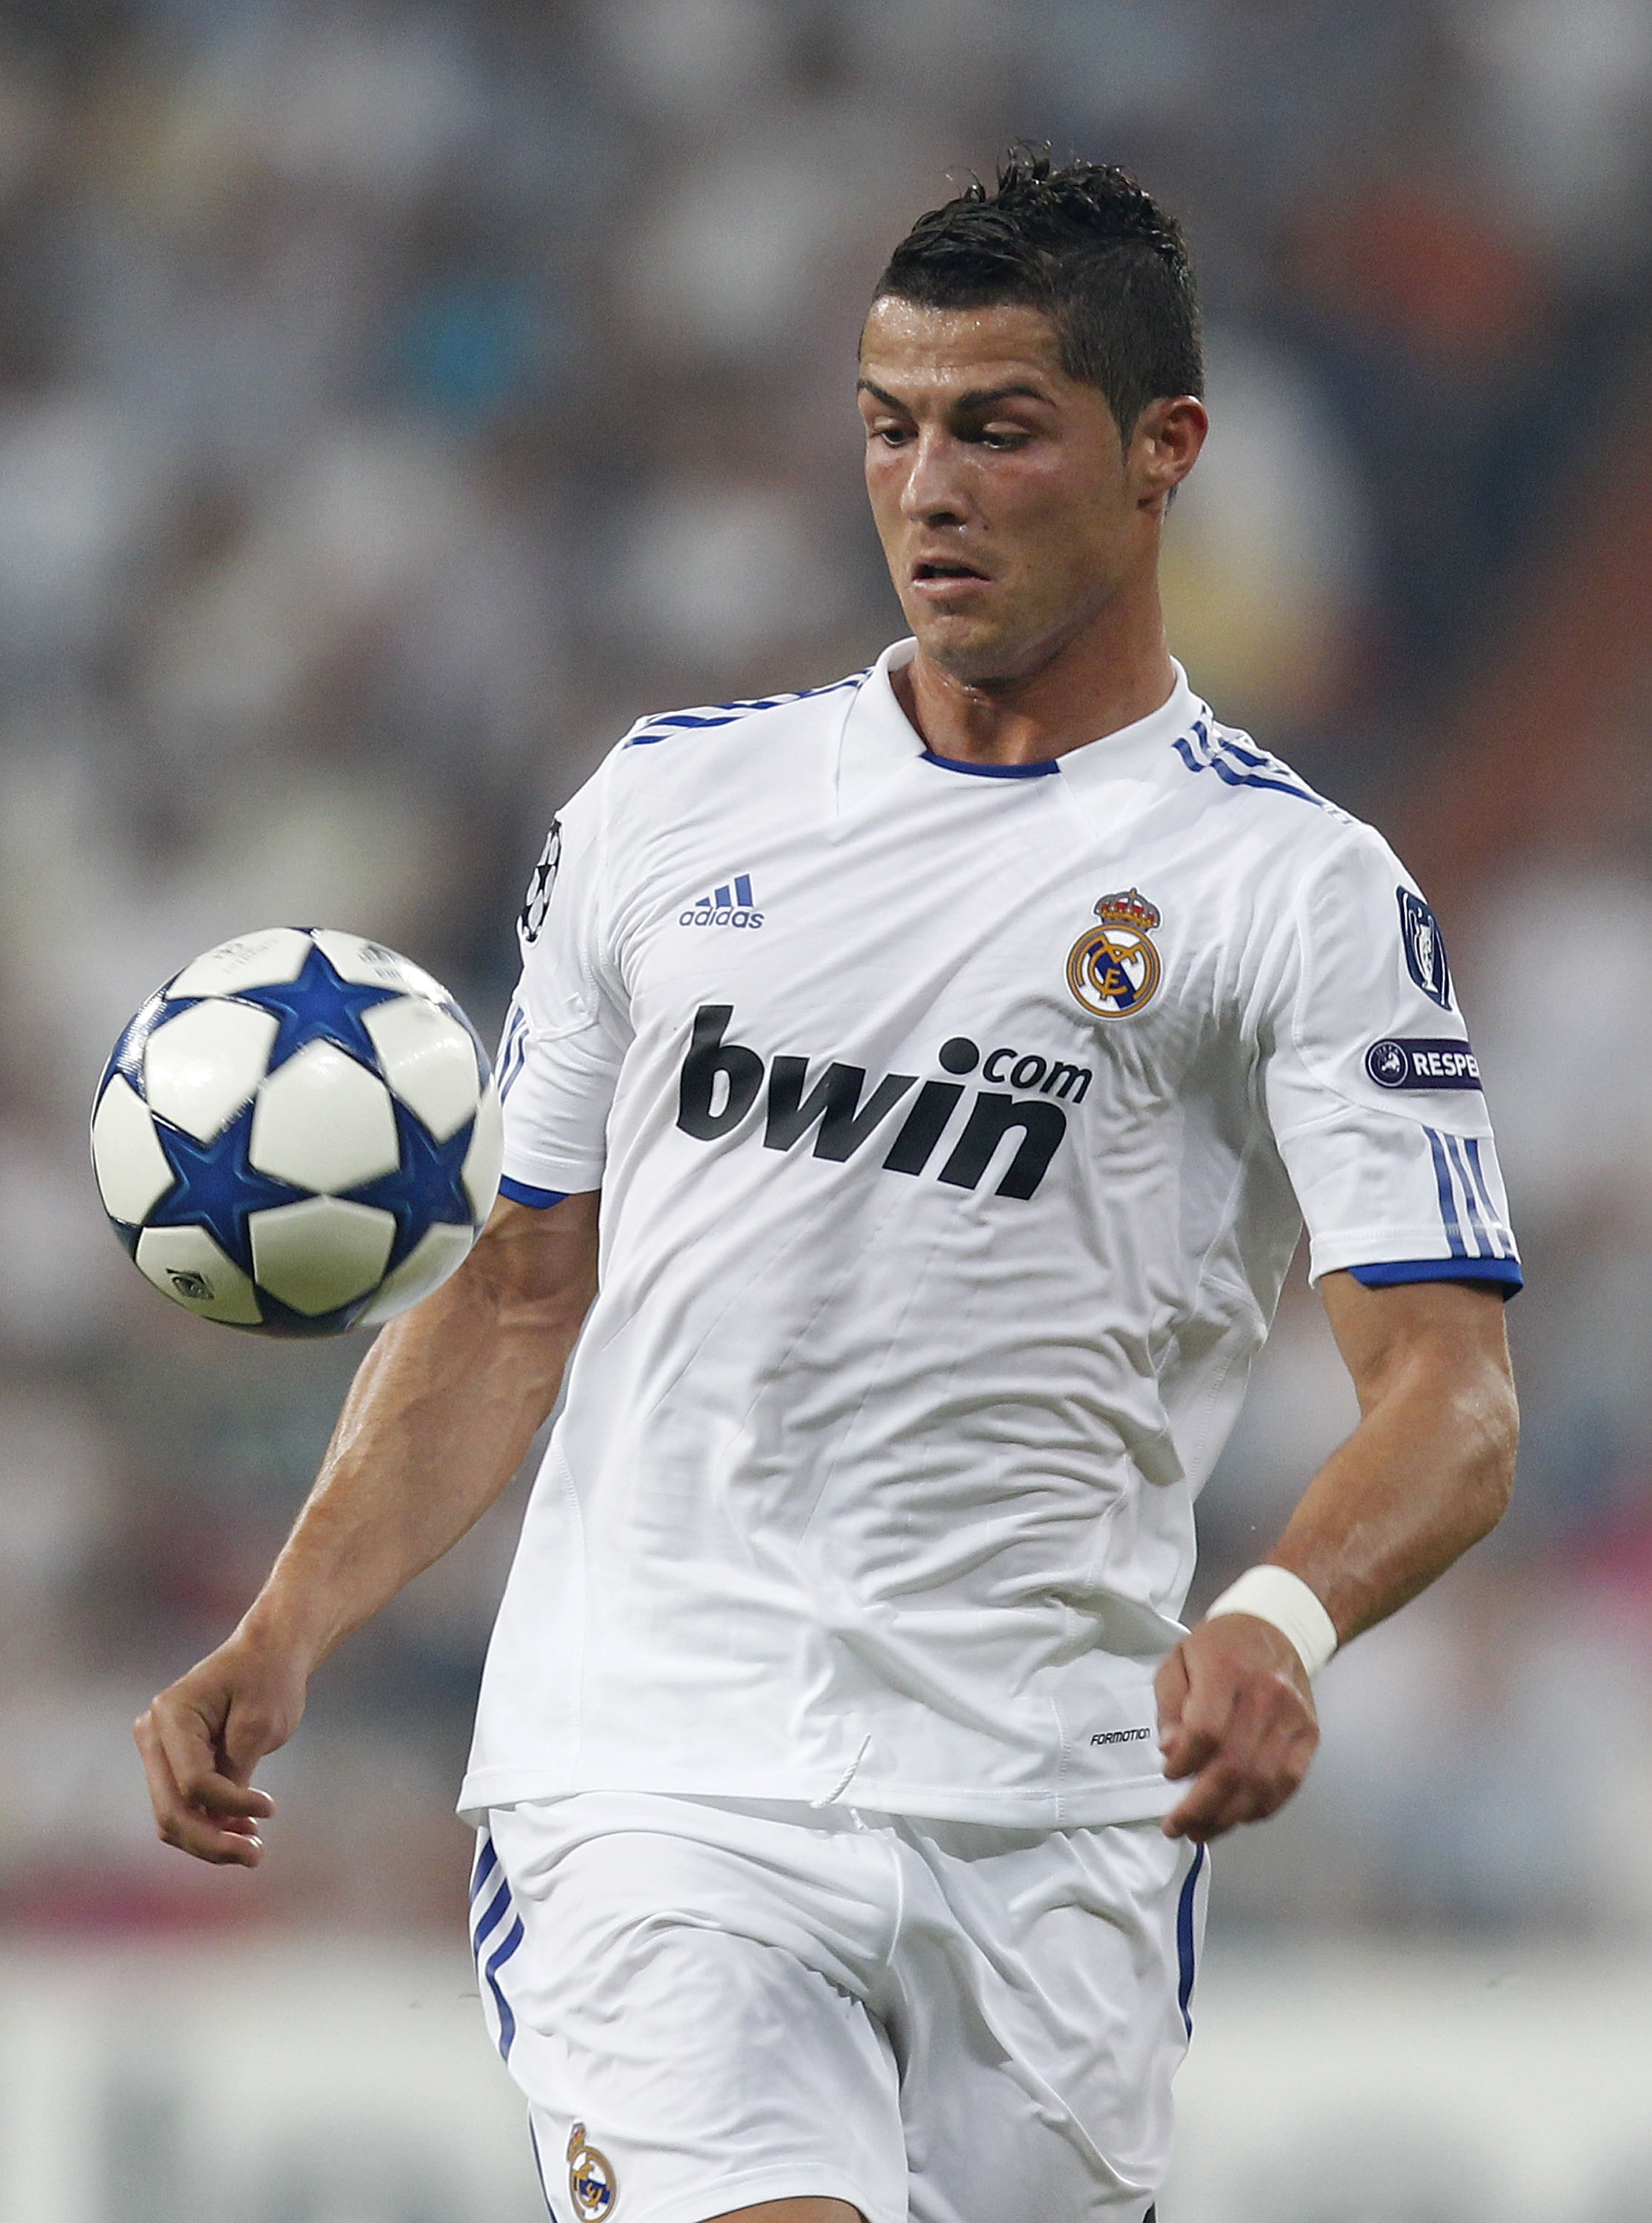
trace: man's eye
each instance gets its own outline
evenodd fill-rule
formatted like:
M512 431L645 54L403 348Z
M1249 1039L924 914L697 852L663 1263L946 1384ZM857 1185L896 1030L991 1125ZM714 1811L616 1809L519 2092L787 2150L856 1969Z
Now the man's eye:
M1031 435L1019 430L984 429L977 436L979 444L996 450L1009 450L1020 448L1027 444Z

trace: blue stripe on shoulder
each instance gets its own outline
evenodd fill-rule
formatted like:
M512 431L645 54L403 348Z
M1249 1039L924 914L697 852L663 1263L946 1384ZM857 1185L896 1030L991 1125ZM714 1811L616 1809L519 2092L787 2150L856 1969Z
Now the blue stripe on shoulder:
M682 732L719 727L734 723L756 713L860 687L870 672L870 668L820 687L650 716L642 721L622 745L626 748L650 746Z
M1212 735L1207 715L1197 721L1188 734L1178 738L1172 745L1189 771L1195 772L1212 771L1228 787L1266 790L1290 796L1321 809L1327 807L1322 798L1282 761L1227 737Z

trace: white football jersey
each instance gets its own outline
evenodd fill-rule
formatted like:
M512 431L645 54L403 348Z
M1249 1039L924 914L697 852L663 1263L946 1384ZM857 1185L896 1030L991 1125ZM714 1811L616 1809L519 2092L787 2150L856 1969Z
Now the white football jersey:
M560 816L524 910L524 972L501 1050L506 1193L536 1202L601 1187L601 1281L526 1521L488 1658L463 1811L596 1788L828 1802L1040 1828L1147 1818L1175 1802L1159 1766L1152 1677L1173 1642L1195 1557L1194 1502L1235 1416L1305 1218L1314 1274L1354 1267L1366 1279L1519 1278L1484 1100L1433 915L1385 844L1205 708L1183 679L1155 715L1044 765L958 765L927 752L889 684L908 642L856 677L798 696L663 715L637 727Z

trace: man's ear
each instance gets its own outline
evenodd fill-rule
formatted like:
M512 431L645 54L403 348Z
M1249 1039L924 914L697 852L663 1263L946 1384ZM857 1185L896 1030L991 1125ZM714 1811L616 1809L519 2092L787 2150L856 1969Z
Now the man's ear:
M1163 507L1194 466L1208 433L1210 420L1200 398L1190 395L1160 397L1147 404L1138 419L1131 443L1131 467L1138 481L1140 501L1143 507Z

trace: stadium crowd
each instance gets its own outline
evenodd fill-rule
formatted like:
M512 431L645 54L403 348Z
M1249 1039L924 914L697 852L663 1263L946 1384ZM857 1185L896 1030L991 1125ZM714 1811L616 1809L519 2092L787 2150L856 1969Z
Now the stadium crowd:
M512 916L550 813L612 738L645 709L811 684L864 664L899 626L861 496L850 377L860 309L890 239L1013 135L1127 161L1185 219L1204 285L1215 432L1172 528L1171 643L1201 692L1402 847L1442 914L1490 1091L1530 1285L1511 1312L1528 1426L1516 1509L1490 1545L1325 1678L1326 1748L1297 1807L1222 1853L1227 1921L1652 1930L1652 883L1645 669L1652 629L1652 507L1613 501L1652 454L1652 13L1635 0L35 0L0 24L0 1924L16 1934L304 1921L399 1932L449 1921L467 1848L449 1811L481 1650L511 1539L513 1499L329 1666L298 1742L267 1771L283 1811L259 1877L199 1872L154 1845L128 1722L236 1617L302 1494L361 1345L273 1345L192 1322L138 1280L104 1225L85 1157L89 1096L117 1027L157 980L227 935L286 919L355 927L410 952L495 1025L513 978ZM1353 1408L1315 1301L1297 1283L1205 1506L1201 1597L1257 1555Z

